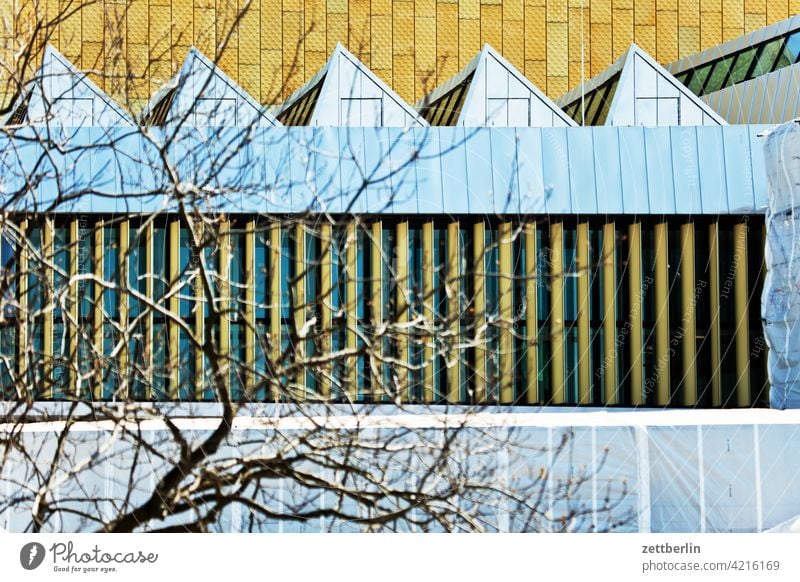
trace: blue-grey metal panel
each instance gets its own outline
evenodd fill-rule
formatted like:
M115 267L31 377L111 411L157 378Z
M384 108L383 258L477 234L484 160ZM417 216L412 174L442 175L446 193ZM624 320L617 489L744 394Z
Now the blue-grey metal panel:
M247 155L248 179L248 188L242 193L243 207L259 208L259 212L265 212L268 188L270 184L267 179L266 164L266 158L264 147L264 128L255 126L251 128L250 132L248 148L251 152Z
M268 197L267 208L274 212L292 212L292 186L291 173L287 171L290 167L294 148L293 143L292 132L283 129L272 132L265 132L266 139L264 145L267 156L267 161L265 169L268 179L271 178L273 187ZM334 135L338 132L334 131L330 137L335 141L338 152L338 136ZM337 203L341 200L337 194L335 199Z
M749 149L753 180L754 212L761 213L766 211L768 204L768 183L766 177L765 154L764 148L765 139L758 136L771 126L750 126L750 145Z
M444 205L442 187L440 141L435 133L431 132L428 127L416 127L409 130L414 136L415 147L419 149L419 157L417 162L418 200L419 213L423 214L440 212Z
M471 134L473 130L460 127L452 127L432 128L428 131L437 131L440 142L444 212L452 214L466 214L471 212L470 203L470 198L467 194L470 186L467 173L467 164L465 143L467 134Z
M599 126L591 129L593 136L593 150L597 196L597 210L599 214L620 214L624 212L621 166L620 159L619 130L611 126Z
M199 128L182 132L177 140L152 127L143 136L136 127L109 130L69 128L69 140L54 146L38 142L29 128L1 138L6 145L0 151L1 188L7 195L23 188L26 175L35 190L25 199L27 210L59 191L86 191L79 204L84 212L132 212L164 209L164 192L175 186L166 166L176 169L179 188L214 193L205 209L236 213L263 212L345 211L363 183L365 173L377 181L351 207L356 212L416 214L561 213L599 214L728 213L762 212L767 193L761 139L754 136L764 127L640 128L436 128L415 130L360 128L264 128L248 134L243 128ZM58 212L74 212L77 202L59 206ZM351 146L359 161L350 160ZM114 151L102 151L106 142ZM51 178L60 173L60 185ZM171 141L166 153L160 149Z
M122 129L116 137L114 145L115 157L118 167L117 171L120 182L122 193L139 191L142 182L141 175L145 165L140 163L143 141L137 129ZM142 204L140 199L125 196L120 205L129 212L142 212Z
M596 181L593 150L593 131L587 127L581 127L567 133L568 143L569 169L570 173L571 205L572 209L580 209L580 213L597 214L597 202Z
M541 130L537 128L518 128L517 133L518 143L517 150L519 171L520 213L525 214L541 214L545 212L545 196L542 157L542 147Z
M569 159L566 128L542 128L542 162L544 179L545 199L545 206L548 213L563 213L567 214L572 212L569 173Z
M491 168L494 197L494 212L498 214L518 214L520 210L519 202L518 157L517 153L516 132L513 128L497 128L492 130L490 134L491 144Z
M67 128L68 136L62 146L65 153L65 177L66 181L65 192L80 194L83 198L78 205L86 205L95 208L101 206L95 198L86 196L91 193L92 173L91 161L95 153L92 148L83 147L76 144L91 144L90 128ZM106 208L98 208L97 212L105 212ZM25 155L23 161L31 161ZM162 165L153 163L156 168ZM147 176L141 178L146 181Z
M298 131L292 133L289 140L292 151L289 167L291 186L291 208L313 208L316 204L316 197L314 191L315 175L313 146L315 129L311 127L298 127ZM353 135L354 141L351 148L357 156L357 151L363 152L363 145L358 138L363 136ZM343 157L343 163L346 167L350 162L350 150ZM359 206L358 211L362 211L365 209ZM359 163L363 168L363 160Z
M341 211L340 201L341 181L341 170L339 160L340 150L339 131L324 130L314 126L313 151L314 182L315 194L315 206L321 211L326 212L330 211L337 212ZM272 174L272 169L281 167L268 165L267 173ZM267 155L269 160L269 149L271 142L267 139L265 143L268 150ZM268 135L274 132L268 130L264 133ZM285 142L289 143L287 131L287 138ZM273 179L277 181L277 173Z
M697 142L700 171L700 181L703 213L710 214L727 214L728 210L726 193L727 187L727 182L725 170L723 128L708 128L704 127L702 131L697 131ZM734 183L732 187L738 187Z
M645 149L643 128L637 127L619 128L620 158L622 178L622 191L624 210L625 214L632 214L636 215L649 213L649 203L647 169L647 159L645 155Z
M187 184L197 184L200 182L199 177L203 153L205 149L202 142L202 137L197 128L187 126L183 126L178 130L180 137L170 142L170 156L175 160L174 167L178 180Z
M670 136L674 191L674 197L676 209L679 213L698 214L702 212L702 208L700 188L700 171L697 147L697 134L696 127L670 127Z
M749 127L745 126L732 126L725 132L724 147L727 182L728 205L729 211L735 213L750 212L754 206L752 166L749 162L750 150ZM742 163L747 159L748 163Z
M463 146L466 150L468 185L468 193L470 200L470 209L472 213L485 214L494 213L494 200L491 151L491 134L489 128L466 128L466 140Z
M17 202L0 198L8 211L20 207L34 207L44 210L57 199L61 187L60 182L64 174L64 162L62 153L55 147L46 152L36 143L41 139L47 139L47 129L42 127L30 127L15 131L13 135L17 139L12 139L6 134L0 135L0 180L6 192L20 195ZM28 192L32 184L36 184L33 193Z
M96 206L100 211L113 213L123 210L117 207L116 197L111 195L118 191L114 158L113 143L106 129L97 127L87 128L89 143L99 146L86 151L91 151L90 157L90 176L88 180L88 185L92 192L97 194Z
M393 211L394 193L393 185L395 178L393 170L392 153L397 151L404 143L401 138L403 128L385 127L383 128L374 128L376 135L380 141L377 148L372 148L367 152L376 165L376 179L378 183L374 186L369 201L370 205L369 212L379 214ZM376 154L373 149L379 150Z
M675 190L673 180L672 156L669 127L648 127L644 129L645 150L647 158L647 172L650 213L655 214L672 214L676 211L675 198Z
M0 182L2 186L4 195L2 199L3 205L7 207L11 202L11 197L22 191L25 185L24 177L26 164L26 160L33 160L39 149L35 142L23 139L13 139L4 133L0 133ZM11 204L12 209L16 208L17 204Z
M417 167L414 161L414 155L417 145L418 136L412 131L393 130L390 134L394 140L395 145L390 152L391 164L393 168L392 179L393 194L392 199L392 212L402 215L414 215L419 213L418 200L418 180L416 172Z

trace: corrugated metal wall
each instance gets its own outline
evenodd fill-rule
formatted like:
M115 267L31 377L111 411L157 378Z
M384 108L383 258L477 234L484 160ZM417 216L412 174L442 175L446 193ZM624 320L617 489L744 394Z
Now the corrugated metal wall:
M3 252L31 274L14 283L21 308L9 308L5 319L3 384L10 390L15 372L41 391L35 397L63 399L77 396L98 399L212 400L204 328L210 325L215 347L231 370L226 380L236 398L251 400L324 399L378 402L390 399L411 402L723 407L764 404L767 387L759 299L763 282L763 218L563 216L483 219L474 217L345 217L335 225L325 218L277 221L263 216L238 216L214 226L213 243L202 251L193 246L188 228L176 215L164 215L149 223L123 216L83 215L25 222L28 245L14 244L7 234ZM195 260L205 252L216 303L223 312L218 323L212 324ZM80 281L80 275L94 275L105 284ZM157 308L146 311L143 301L153 301ZM79 278L68 286L66 274ZM119 329L131 335L126 344Z

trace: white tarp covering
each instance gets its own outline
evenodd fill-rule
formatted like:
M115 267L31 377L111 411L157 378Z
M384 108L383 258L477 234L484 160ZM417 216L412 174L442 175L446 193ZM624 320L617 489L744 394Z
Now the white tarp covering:
M235 419L232 436L209 464L234 457L270 453L278 444L308 433L311 426L323 426L328 431L354 431L360 443L394 441L397 453L366 447L364 457L350 459L372 469L381 465L386 480L412 480L441 441L445 431L458 431L451 463L470 476L505 489L536 492L541 483L540 515L532 521L522 509L532 498L512 501L488 494L458 501L476 513L483 529L490 531L551 531L563 516L572 515L567 531L734 532L786 531L800 512L800 447L800 411L752 410L565 411L535 408L520 412L503 409L453 414L441 407L396 409L382 405L360 415L348 414L305 418L277 405L265 405ZM151 453L141 456L135 469L132 442L109 424L75 423L64 446L72 453L61 471L54 497L74 500L75 508L110 516L125 503L140 503L164 469L164 461ZM0 527L16 533L30 527L32 501L43 467L51 461L60 423L43 422L24 425L19 436L39 468L10 451L0 471ZM319 519L303 522L255 521L245 506L232 505L223 515L218 528L224 531L359 531L359 523ZM331 502L330 493L312 490L293 480L271 480L255 493L259 501L279 512ZM149 445L168 456L175 447L161 421L146 422L143 434ZM197 416L173 420L182 431L200 438L215 427L219 419ZM45 524L45 530L74 531L86 528L79 518L65 514ZM569 487L584 475L582 486ZM88 470L73 472L84 463ZM79 501L88 497L101 503Z
M780 126L768 133L765 146L765 162L769 185L768 207L766 217L767 234L765 256L767 272L762 297L762 317L766 341L769 347L768 366L770 385L770 403L773 408L800 408L800 311L800 220L797 213L800 209L800 127L795 121Z

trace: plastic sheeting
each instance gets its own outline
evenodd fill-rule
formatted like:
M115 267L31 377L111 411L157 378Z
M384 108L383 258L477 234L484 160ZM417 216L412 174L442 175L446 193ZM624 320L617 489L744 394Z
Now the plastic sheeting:
M770 386L770 405L774 408L800 408L800 311L800 221L797 213L800 209L800 128L796 122L789 122L768 133L765 146L765 161L769 185L766 224L767 231L765 257L767 272L762 297L762 318L766 342L769 348L768 367Z
M362 463L366 470L380 469L386 480L411 482L437 451L445 430L457 432L448 463L472 479L504 490L529 492L530 497L514 501L483 492L476 498L456 500L485 530L518 532L557 530L563 516L577 516L566 520L568 531L695 532L736 532L785 531L800 512L800 449L792 444L800 439L800 411L742 410L574 411L500 408L474 413L466 409L376 406L356 415L341 411L309 419L287 405L261 405L236 418L229 441L208 463L222 462L235 456L266 455L301 435L319 437L319 425L337 434L355 434L361 444L393 442L393 448L365 448L363 457L351 457L351 463ZM64 447L70 453L59 473L58 486L52 497L107 519L127 503L141 502L167 467L156 454L141 455L134 467L134 443L124 434L110 430L110 426L87 422L74 424ZM0 528L17 533L30 527L32 503L43 475L12 450L0 470ZM360 523L322 518L299 523L254 518L244 506L229 506L218 523L221 531L359 531ZM252 495L276 512L332 503L331 494L288 479L270 479ZM60 423L43 422L24 425L19 437L41 470L51 461ZM214 408L190 405L176 412L175 423L187 435L197 440L215 427ZM142 435L149 445L169 457L175 446L162 422L149 420ZM48 531L80 531L88 526L72 514L64 514L44 525ZM523 504L539 503L537 520L526 519ZM581 485L564 493L577 476L585 476ZM69 473L84 462L87 469ZM335 461L335 448L325 455ZM189 412L193 418L177 418Z

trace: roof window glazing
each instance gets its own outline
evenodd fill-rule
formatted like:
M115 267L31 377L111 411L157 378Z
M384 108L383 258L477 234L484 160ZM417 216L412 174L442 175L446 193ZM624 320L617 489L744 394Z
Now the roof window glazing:
M473 76L471 73L464 81L436 101L423 108L421 112L422 116L429 122L431 126L447 126L454 125L458 118Z
M779 37L769 39L759 44L719 58L689 70L677 74L676 78L684 84L694 93L699 96L715 92L729 86L735 85L797 63L800 58L800 30Z
M600 86L592 91L584 95L583 102L583 116L582 114L580 98L567 105L564 109L568 115L579 124L588 126L597 125L602 125L605 123L617 86L621 73L617 73Z

